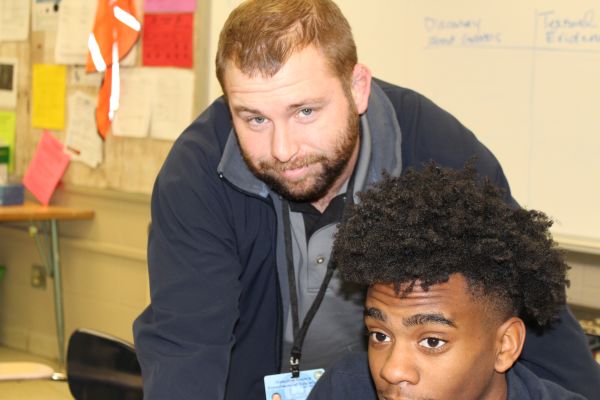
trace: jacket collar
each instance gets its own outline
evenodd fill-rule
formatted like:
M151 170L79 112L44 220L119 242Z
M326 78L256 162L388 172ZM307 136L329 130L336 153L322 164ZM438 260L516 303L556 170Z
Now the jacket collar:
M394 107L385 93L376 83L372 82L370 99L367 112L361 116L361 148L355 176L355 192L360 191L381 178L384 169L393 175L399 175L401 171L401 133ZM241 155L238 139L232 127L218 167L218 173L242 191L264 198L268 197L271 192L268 186L263 182L255 177L247 167Z

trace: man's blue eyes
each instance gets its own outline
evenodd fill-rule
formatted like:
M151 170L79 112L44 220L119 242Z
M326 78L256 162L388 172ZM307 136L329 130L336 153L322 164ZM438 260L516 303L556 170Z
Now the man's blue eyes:
M262 116L253 116L255 117L250 117L247 119L249 123L251 123L259 125L264 124L267 120L267 118ZM303 117L308 117L314 114L314 108L303 108L298 111L298 115L302 116Z

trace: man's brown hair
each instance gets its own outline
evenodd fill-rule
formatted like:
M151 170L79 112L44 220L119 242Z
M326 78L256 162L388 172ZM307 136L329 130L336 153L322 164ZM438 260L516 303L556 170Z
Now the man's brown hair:
M225 93L224 71L229 61L246 75L270 77L276 74L293 53L311 45L321 51L326 58L332 72L340 78L344 87L349 87L351 74L357 62L356 48L349 24L337 5L329 0L246 0L232 12L225 23L220 35L216 59L216 69L217 77Z

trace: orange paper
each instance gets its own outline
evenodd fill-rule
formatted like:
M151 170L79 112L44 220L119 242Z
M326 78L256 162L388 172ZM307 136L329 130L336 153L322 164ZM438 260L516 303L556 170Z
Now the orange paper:
M193 14L189 13L170 13L168 14L145 14L144 18L143 41L143 64L147 66L171 66L192 68L193 62Z
M44 131L36 149L34 156L29 165L23 179L24 186L44 205L48 205L51 197L64 173L70 161L70 157L63 152L63 147L62 143L52 136L48 131Z

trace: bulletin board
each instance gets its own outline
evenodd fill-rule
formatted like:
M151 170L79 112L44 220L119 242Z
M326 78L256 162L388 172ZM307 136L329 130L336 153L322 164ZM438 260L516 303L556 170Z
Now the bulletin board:
M359 59L372 69L374 76L419 91L456 116L498 157L510 182L514 197L525 207L542 210L555 220L554 234L578 238L600 250L600 54L600 2L596 0L517 0L495 1L466 0L444 1L379 0L366 5L350 0L337 0L338 4L351 23L359 51Z
M61 0L31 0L31 22L26 40L0 40L0 59L18 59L17 92L16 106L12 111L16 113L15 164L10 178L17 181L25 173L44 130L32 125L32 71L36 65L62 65L66 66L65 111L65 125L69 120L69 103L75 94L96 101L103 73L86 73L84 63L68 46L64 46L64 34L68 37L70 33L59 30L61 6L69 6L71 10L70 18L86 18L91 30L93 26L93 20L89 21L89 12L83 8L96 7L97 1ZM156 176L173 143L173 132L169 132L169 138L145 136L141 137L130 137L126 131L124 137L109 133L103 144L102 162L93 168L84 162L71 161L62 180L66 186L109 190L133 193L150 194ZM135 0L137 15L142 24L140 39L126 59L121 62L121 75L137 77L144 75L143 70L151 70L154 75L158 74L162 82L169 84L170 74L180 69L191 71L195 77L193 87L184 89L192 92L192 102L188 123L207 105L206 72L212 59L207 53L207 42L209 23L209 3L204 1L196 1L195 11L189 15L189 22L193 28L192 63L185 65L176 65L166 68L155 65L157 60L144 60L144 49L145 17L154 18L148 26L157 27L156 18L163 18L157 13L145 13L143 0ZM13 2L26 3L22 0L7 0L0 8L0 20L12 10L6 9L14 6ZM122 113L136 109L135 101L124 99L119 108ZM63 129L49 129L53 136L65 143L67 126ZM161 34L163 42L153 44L167 47L170 41L175 47L177 37ZM87 43L87 36L78 35L72 39L73 49ZM35 14L43 11L48 15L53 15L57 18L35 18ZM127 130L130 125L121 118L121 130ZM60 40L63 44L60 55L56 48ZM173 18L167 21L159 21L163 26L172 23ZM81 16L76 12L81 7ZM147 3L162 3L156 1Z

